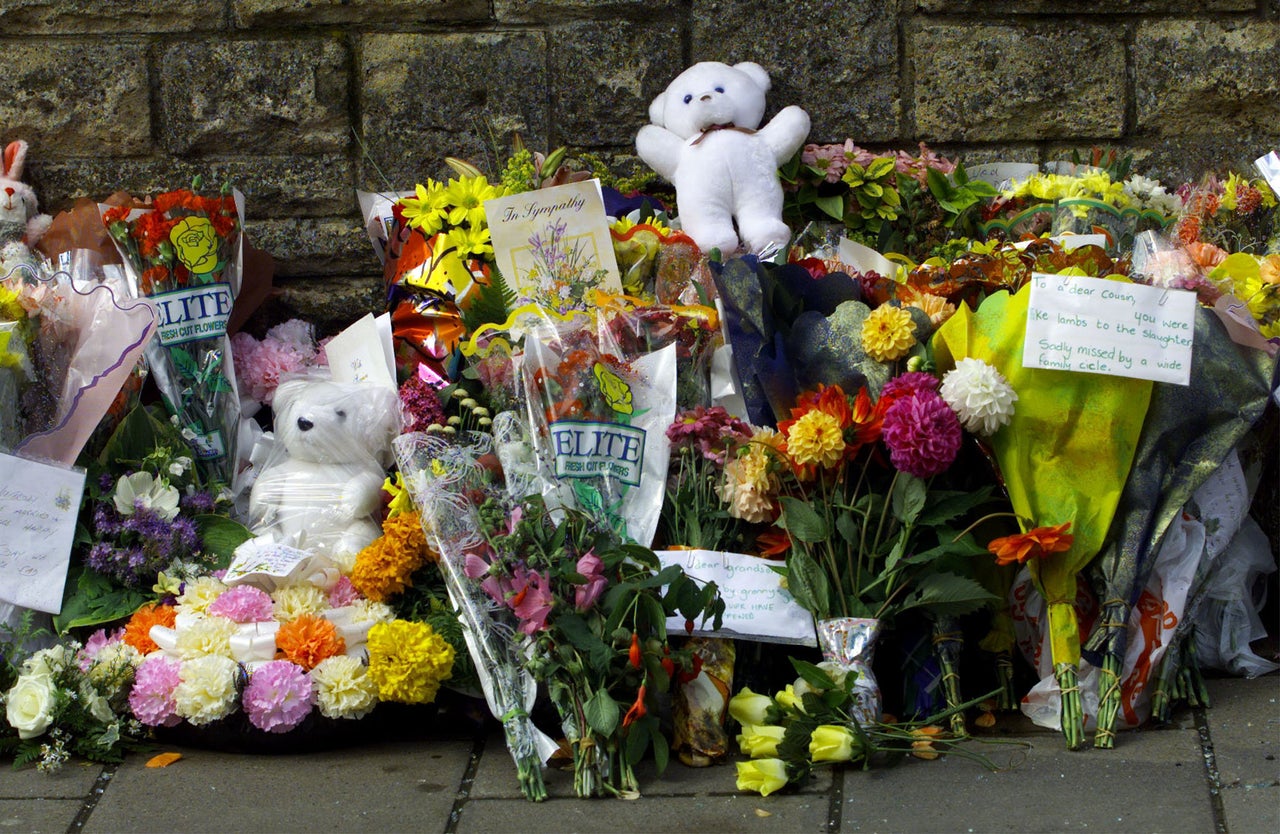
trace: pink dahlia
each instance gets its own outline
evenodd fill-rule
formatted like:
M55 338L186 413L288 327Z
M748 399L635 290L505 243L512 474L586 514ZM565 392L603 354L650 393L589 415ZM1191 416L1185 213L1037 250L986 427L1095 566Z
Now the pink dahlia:
M208 608L208 614L224 617L237 623L269 622L274 618L272 599L264 590L248 585L234 586L219 595Z
M173 726L181 720L176 714L175 692L180 682L180 662L156 652L143 660L136 670L134 684L128 699L130 708L137 719L148 726Z
M955 459L962 439L962 427L956 414L936 392L922 390L899 398L890 405L884 415L882 437L889 449L891 462L898 469L921 478L927 478L945 471Z
M284 733L296 728L312 710L312 682L302 668L288 661L279 660L265 663L253 672L243 694L243 706L250 721L254 726L267 732Z

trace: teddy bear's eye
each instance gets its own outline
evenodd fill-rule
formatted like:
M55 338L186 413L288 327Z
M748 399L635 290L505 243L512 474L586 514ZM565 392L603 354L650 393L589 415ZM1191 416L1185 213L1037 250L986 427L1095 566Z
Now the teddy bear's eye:
M725 92L725 88L721 86L718 86L714 88L716 93L724 94Z
M686 105L691 102L693 97L691 94L687 94L683 97L683 101Z
M341 420L345 420L346 416L346 412L343 410L337 410L335 413L337 417Z

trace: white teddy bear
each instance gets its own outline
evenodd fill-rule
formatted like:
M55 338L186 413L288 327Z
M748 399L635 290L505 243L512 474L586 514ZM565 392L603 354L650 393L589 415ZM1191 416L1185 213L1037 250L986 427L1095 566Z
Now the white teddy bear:
M249 505L250 529L262 540L318 552L344 564L382 533L377 514L391 443L400 427L397 392L381 386L300 379L281 383L275 393L275 444L252 487Z
M731 66L716 62L700 62L683 71L651 105L649 113L652 123L640 129L636 142L639 157L675 186L681 227L705 253L714 248L729 256L741 247L757 254L771 247L786 247L791 233L781 217L783 196L776 169L799 149L809 133L810 121L806 112L795 105L784 108L766 125L759 127L765 111L765 93L771 88L768 73L758 64L746 62Z

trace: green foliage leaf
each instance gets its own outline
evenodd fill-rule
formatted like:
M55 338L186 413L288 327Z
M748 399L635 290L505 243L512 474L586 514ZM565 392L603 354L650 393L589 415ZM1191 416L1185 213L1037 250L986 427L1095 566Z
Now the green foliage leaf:
M992 488L989 484L972 491L936 491L928 496L929 500L917 521L919 525L932 527L949 522L989 500Z
M816 665L791 656L789 660L799 676L809 684L817 689L828 690L836 688L836 684L833 678L824 670Z
M845 511L838 515L836 521L836 528L843 541L852 545L858 541L859 533L859 528L856 515L851 511Z
M895 168L895 162L893 158L889 157L879 157L872 160L866 168L866 178L874 180L883 178L893 172Z
M842 196L838 195L816 196L813 202L815 206L835 220L842 220L844 215L844 201Z
M198 377L199 373L199 366L189 352L182 348L178 347L169 348L169 354L174 363L176 369L180 376L187 379L194 379Z
M203 514L193 517L203 544L202 549L205 555L216 560L216 569L224 569L230 564L236 547L254 536L252 532L245 526L227 517L214 514Z
M903 611L914 609L922 609L935 616L960 616L976 610L997 598L972 579L949 573L931 573L921 578L898 610Z
M814 614L815 618L827 618L830 610L830 590L827 576L815 559L802 552L794 552L787 557L787 588L799 605Z
M474 296L466 310L461 311L462 322L468 331L472 333L485 324L500 324L506 321L516 297L503 275L496 265L491 265L490 276L490 283L486 285L477 282Z
M605 737L612 736L620 720L620 712L617 702L603 689L598 689L584 705L584 711L587 722L594 732Z
M897 477L891 498L892 502L892 511L895 518L906 526L912 525L916 520L925 506L927 497L927 489L924 481L917 477L906 473L900 472Z
M823 542L829 535L829 526L827 520L816 512L808 502L791 496L783 496L779 499L783 509L783 514L779 524L796 540L807 543Z
M560 615L556 621L557 627L563 631L573 645L594 668L606 668L614 652L590 627L581 615L572 612Z
M84 568L74 568L68 578L67 585L71 590L65 595L61 612L53 618L55 629L60 634L64 634L71 629L104 624L128 617L149 599L142 591L118 586L105 576Z

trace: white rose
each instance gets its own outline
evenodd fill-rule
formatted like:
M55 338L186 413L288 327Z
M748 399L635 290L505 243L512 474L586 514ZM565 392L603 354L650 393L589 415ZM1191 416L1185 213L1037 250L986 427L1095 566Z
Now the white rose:
M51 723L54 704L54 686L51 678L44 675L20 677L17 682L8 692L6 715L9 724L18 732L21 739L32 739L42 734Z

